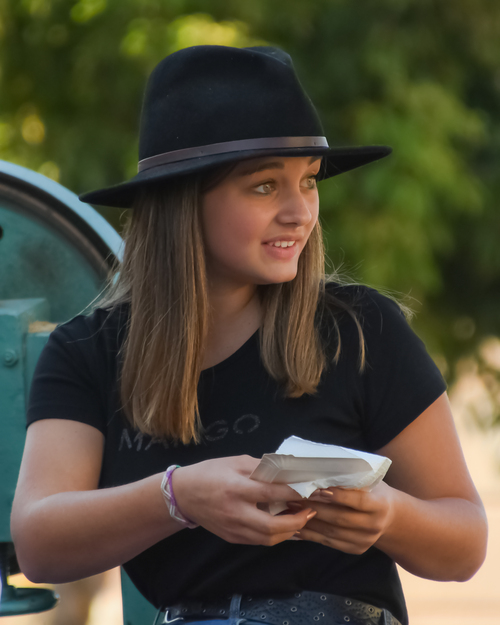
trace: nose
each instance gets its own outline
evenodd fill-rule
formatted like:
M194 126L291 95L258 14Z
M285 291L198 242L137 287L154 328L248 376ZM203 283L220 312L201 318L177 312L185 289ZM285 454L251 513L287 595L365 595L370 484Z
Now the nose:
M310 222L315 220L317 216L319 207L319 201L316 193L306 192L299 190L290 190L282 199L282 203L278 214L277 219L281 224L286 225L300 227L307 226Z

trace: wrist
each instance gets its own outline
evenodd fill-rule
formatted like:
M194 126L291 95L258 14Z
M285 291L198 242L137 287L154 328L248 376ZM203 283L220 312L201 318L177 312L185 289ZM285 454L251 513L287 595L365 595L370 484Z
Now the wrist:
M386 485L387 508L382 533L376 544L377 547L393 558L393 549L400 539L401 525L406 525L410 519L402 520L405 518L404 511L409 505L411 508L411 501L412 497L392 487Z
M167 468L162 480L161 487L163 496L171 517L178 522L184 527L191 529L198 527L199 525L184 515L178 506L174 491L172 480L173 473L179 468L182 468L178 465L172 465Z

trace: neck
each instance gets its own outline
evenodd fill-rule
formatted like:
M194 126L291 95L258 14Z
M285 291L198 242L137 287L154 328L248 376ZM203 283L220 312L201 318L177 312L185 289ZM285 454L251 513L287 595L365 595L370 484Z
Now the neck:
M246 287L229 291L210 289L209 298L211 308L208 333L206 343L203 368L211 367L225 359L233 353L254 334L261 325L262 317L262 312L256 288L250 289Z
M227 324L244 324L252 318L259 317L260 322L260 305L256 287L250 287L246 286L244 287L231 289L209 288L210 314L210 326L212 330L220 326L224 327Z

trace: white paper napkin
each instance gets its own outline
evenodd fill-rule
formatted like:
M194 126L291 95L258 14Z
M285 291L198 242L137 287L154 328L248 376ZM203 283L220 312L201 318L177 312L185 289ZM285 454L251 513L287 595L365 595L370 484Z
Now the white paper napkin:
M334 445L316 443L293 436L285 440L275 453L264 455L250 478L259 481L287 484L303 497L307 498L318 489L323 489L333 486L347 488L370 490L382 480L391 464L391 460L387 457ZM275 514L286 509L286 505L280 502L270 505L270 513Z

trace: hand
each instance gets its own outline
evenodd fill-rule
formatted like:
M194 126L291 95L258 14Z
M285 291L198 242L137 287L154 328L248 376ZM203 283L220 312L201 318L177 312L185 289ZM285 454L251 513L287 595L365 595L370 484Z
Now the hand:
M248 479L260 461L247 455L210 460L177 469L172 473L172 486L179 509L187 517L228 542L243 544L255 544L271 546L290 538L308 522L316 513L306 506L302 506L293 514L278 516L273 516L259 509L257 505L277 501L301 500L301 496L286 485L264 483Z
M318 491L307 500L300 502L288 502L289 509L295 511L306 506L316 511L317 515L307 523L297 536L304 540L316 542L352 554L362 554L379 540L387 530L391 524L394 512L395 490L382 481L370 492L361 490L333 488Z

